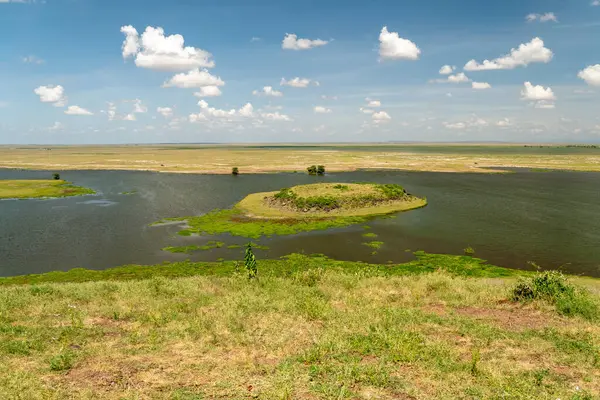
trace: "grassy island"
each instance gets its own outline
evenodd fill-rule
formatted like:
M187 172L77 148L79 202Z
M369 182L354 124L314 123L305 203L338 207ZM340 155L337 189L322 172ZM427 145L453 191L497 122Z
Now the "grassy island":
M91 189L78 186L64 180L0 180L0 199L16 199L39 198L50 198L76 196L96 193Z
M180 235L203 234L213 235L227 233L232 235L253 238L264 236L296 234L296 233L340 227L363 223L370 218L423 207L427 204L426 200L409 194L399 185L385 185L368 183L358 184L322 183L285 188L274 192L266 192L250 194L231 209L213 211L202 216L175 218L169 218L158 222L177 221L185 221L188 227L181 231Z

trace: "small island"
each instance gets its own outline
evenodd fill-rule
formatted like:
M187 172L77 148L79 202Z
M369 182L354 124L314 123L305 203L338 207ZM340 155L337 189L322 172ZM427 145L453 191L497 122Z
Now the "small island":
M0 180L0 199L21 199L44 198L52 198L76 196L91 194L96 193L91 189L78 186L64 180L56 179L51 180Z
M350 184L341 183L318 183L291 187L272 192L265 192L250 194L230 209L216 210L201 216L163 219L157 223L177 221L185 222L187 226L178 234L186 236L194 234L209 235L227 234L252 238L258 238L262 236L287 235L310 231L360 224L373 217L391 214L423 207L427 205L427 200L409 194L402 186L394 184L357 183Z

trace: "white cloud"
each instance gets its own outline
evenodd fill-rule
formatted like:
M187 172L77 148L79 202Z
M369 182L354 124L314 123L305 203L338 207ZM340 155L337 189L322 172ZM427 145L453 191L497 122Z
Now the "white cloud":
M314 108L314 112L317 113L331 113L332 111L331 109L321 106L315 106Z
M439 71L439 74L444 75L448 75L452 73L456 68L455 66L445 65L441 67Z
M286 121L288 122L293 120L289 117L290 116L283 114L278 113L280 112L276 112L272 113L265 113L261 114L261 117L267 120L276 121Z
M578 73L578 77L584 80L588 84L594 86L600 86L600 64L595 64L597 65L592 65L587 67L583 70Z
M472 82L472 88L474 89L481 90L490 89L491 87L491 85L489 83L485 82Z
M397 32L389 32L385 25L380 32L379 40L380 42L379 50L380 60L396 60L400 59L411 60L418 60L421 52L415 43L407 39L401 38Z
M193 88L200 88L208 86L222 86L226 84L221 78L211 74L206 70L201 70L197 68L185 73L181 73L177 74L163 84L163 87Z
M169 118L173 116L173 109L169 107L157 107L157 112L166 118Z
M297 77L290 80L287 80L284 78L281 79L280 84L282 86L288 86L296 88L304 88L308 87L311 83L316 86L319 86L319 82L315 81L311 81L310 79Z
M59 122L55 122L52 126L48 127L48 130L53 131L61 130L64 129L64 125L63 124Z
M22 62L27 63L34 64L38 64L38 65L46 63L44 62L46 61L33 55L30 55L22 58Z
M297 34L291 34L287 33L282 42L282 49L289 50L306 50L325 45L330 42L319 39L312 40L310 39L298 39Z
M387 121L391 120L391 118L388 113L384 111L380 111L372 114L372 119L376 122Z
M470 128L480 128L484 127L488 125L487 121L474 115L466 121L450 122L443 122L444 127L448 129L459 130Z
M207 120L207 118L204 114L200 113L196 114L190 114L188 118L189 120L189 122L193 123Z
M464 129L466 128L466 124L462 122L459 122L455 123L444 123L444 126L448 129Z
M537 101L539 102L535 103L535 108L542 109L553 109L555 108L555 104L554 103L550 101L546 101L542 100L543 101Z
M239 114L244 117L253 117L254 115L254 109L251 103L247 103L239 110Z
M279 97L283 96L283 93L279 91L275 90L270 86L266 86L261 90L255 90L254 89L253 94L259 96L261 95L275 97Z
M537 14L533 13L529 14L525 17L528 22L533 22L537 20L540 22L550 22L548 21L558 22L556 15L552 12L547 12L549 13L541 14Z
M51 86L41 86L35 89L34 88L34 93L40 97L40 101L46 103L53 103L53 105L57 107L61 107L65 106L67 100L64 94L64 89L61 85Z
M462 72L460 72L459 74L453 75L448 76L447 81L451 83L463 83L470 82L470 79Z
M360 110L362 113L367 114L373 114L375 111L371 109L367 108L362 108L361 106Z
M140 99L135 99L134 102L134 113L146 113L148 110L146 106L144 105Z
M496 126L501 127L508 127L512 125L512 122L507 118L505 118L496 122Z
M338 100L338 97L337 96L333 96L321 95L321 98L324 100Z
M546 63L550 62L553 56L553 52L549 49L545 47L542 39L536 37L529 42L521 45L517 48L513 48L509 54L493 60L485 60L480 64L474 60L470 60L464 67L464 71L498 70L513 69L520 66L526 66L532 63Z
M261 38L259 37L252 37L250 41L251 43L261 41Z
M125 115L123 118L124 121L136 121L136 117L135 114L132 113Z
M73 115L90 116L94 114L88 110L75 105L72 105L67 108L64 113L68 115Z
M165 36L163 28L148 26L140 38L136 29L132 25L121 27L121 31L126 36L122 46L122 54L124 58L134 57L136 66L143 68L171 71L184 71L199 67L212 68L215 64L210 53L202 49L186 46L184 46L184 39L182 35L177 34Z
M114 103L110 102L107 103L108 106L108 110L106 111L109 121L112 121L116 119L116 106Z
M201 87L199 91L194 93L194 96L199 97L214 97L221 96L222 94L221 90L216 86L207 86L205 87Z
M379 100L375 100L368 98L364 99L368 102L367 107L369 107L376 108L381 107L381 103Z
M594 6L600 6L600 0L595 0L591 2L591 5Z
M553 101L557 99L550 87L546 88L540 85L533 86L530 82L525 82L523 90L521 92L522 98L523 100L538 101Z

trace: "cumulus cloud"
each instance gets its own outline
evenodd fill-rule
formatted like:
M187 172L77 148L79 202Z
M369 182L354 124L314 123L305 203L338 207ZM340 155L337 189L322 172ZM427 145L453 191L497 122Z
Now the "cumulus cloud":
M401 38L397 32L389 32L385 25L380 32L379 41L380 41L379 50L380 60L397 60L401 59L408 60L418 60L421 52L415 43L407 39Z
M290 80L286 80L285 78L282 78L280 84L282 86L288 86L296 88L304 88L308 87L311 83L316 86L319 86L319 82L315 81L311 81L310 79L297 77Z
M523 100L537 101L553 101L557 99L550 87L545 88L540 85L533 85L529 82L525 82L523 90L521 91L521 95Z
M147 26L141 37L133 26L129 25L121 27L121 32L125 35L125 39L122 45L122 53L124 60L133 56L136 66L143 68L171 71L184 71L201 67L208 68L212 68L215 64L212 58L212 54L204 50L184 45L184 36L177 34L165 36L163 28Z
M448 129L464 129L466 128L466 124L463 122L459 122L455 123L444 123L444 126Z
M331 109L321 106L315 106L314 108L314 112L317 113L331 113L332 111Z
M308 50L317 47L324 46L330 42L319 39L312 40L310 39L298 39L297 34L292 34L286 33L286 34L282 42L282 49L289 50Z
M591 2L591 5L594 6L600 6L600 0L595 0Z
M367 107L369 107L376 108L381 107L381 103L379 100L375 100L368 98L364 99L367 101Z
M193 88L200 88L208 86L222 86L226 84L221 78L211 74L206 70L197 68L184 73L180 73L175 75L163 84L163 87Z
M221 90L216 86L208 86L204 87L201 87L199 91L193 94L197 97L214 97L221 96L222 94Z
M491 85L489 83L485 82L472 82L472 88L477 90L481 90L490 89L491 87Z
M520 66L526 67L531 63L549 63L553 57L553 52L549 49L545 47L542 39L537 37L526 43L520 44L518 48L513 48L509 54L503 56L493 60L484 60L481 64L474 60L470 60L464 67L464 71L500 70L513 69Z
M283 96L283 93L279 91L275 90L270 86L266 86L261 90L255 90L254 89L253 94L259 96L264 96L279 97Z
M189 122L194 123L202 121L206 121L208 118L203 114L201 113L193 114L193 113L188 116Z
M134 108L133 112L136 113L146 113L148 110L146 106L141 102L143 101L139 99L135 99L134 102Z
M261 117L267 120L274 121L284 121L288 122L293 120L289 117L290 116L283 114L278 113L280 112L276 112L272 113L265 113L261 114Z
M452 73L456 68L455 66L445 65L441 67L439 71L439 74L444 75L448 75Z
M226 110L219 109L212 107L204 100L199 100L198 105L202 111L198 114L190 114L189 119L192 122L197 122L211 118L222 119L232 119L236 117L254 117L254 109L251 103L247 103L238 110L234 109Z
M578 73L578 77L584 80L588 84L594 86L600 86L600 64L598 64L589 66Z
M449 122L443 122L444 127L448 129L456 130L460 130L470 128L480 128L488 126L488 122L485 120L474 115L465 121Z
M117 115L116 114L116 106L114 103L110 102L108 102L107 105L108 105L106 113L108 117L108 120L111 121L115 120Z
M455 75L452 75L448 76L447 81L451 83L465 83L470 81L470 79L462 72Z
M75 105L72 105L67 108L64 113L68 115L90 116L94 114L88 110Z
M169 118L173 116L173 109L169 107L157 107L157 112L166 118Z
M134 113L132 113L125 115L123 118L124 121L136 121L137 119Z
M539 14L533 13L529 14L525 17L527 21L527 22L531 22L538 21L543 23L544 22L550 22L548 21L558 22L556 15L552 12L550 12L543 14Z
M38 65L46 63L44 62L46 61L33 55L30 55L22 58L22 62L32 64L38 64ZM2 1L0 0L0 4Z
M67 100L64 93L64 88L60 85L53 86L52 84L48 86L39 86L38 88L34 89L34 93L40 97L40 101L46 103L51 103L57 107L61 107L65 106Z
M551 101L537 101L539 102L535 103L535 108L542 109L553 109L555 108L555 104Z
M254 109L251 103L247 103L242 107L240 108L239 113L242 117L253 117L254 115Z
M372 114L372 117L373 121L378 122L387 121L391 120L391 118L388 113L384 111L379 111L381 112L376 112Z
M53 125L47 128L50 131L55 131L64 129L64 125L63 124L59 122L55 122Z
M496 126L501 127L508 127L512 125L512 122L507 118L503 118L503 119L496 122Z

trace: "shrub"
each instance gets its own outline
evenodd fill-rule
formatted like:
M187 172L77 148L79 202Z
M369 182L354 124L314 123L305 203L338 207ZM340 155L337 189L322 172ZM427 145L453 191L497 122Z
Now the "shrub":
M252 250L252 244L248 243L246 247L245 255L244 260L244 265L249 279L257 278L257 264L255 256Z
M60 180L60 174L56 173L53 173L52 176L54 180Z
M407 194L405 190L402 186L395 184L381 184L376 186L377 189L383 193L386 198L391 199L398 199L403 197Z
M475 251L471 246L467 246L463 251L465 256L473 257L475 255Z
M325 174L325 166L321 165L318 165L316 171L317 175L319 175L321 176Z
M555 306L557 311L561 314L568 316L578 315L589 320L597 320L600 316L599 304L590 295L585 289L574 286L561 272L555 271L545 271L537 274L530 278L522 280L515 285L511 291L512 301L525 302L536 300L544 301Z
M349 190L349 186L340 184L338 184L333 186L334 189L337 189L341 191L345 191Z
M317 173L317 167L314 165L307 167L307 171L309 175L316 175Z
M239 175L239 171L238 167L233 167L232 170L232 175L236 176Z

